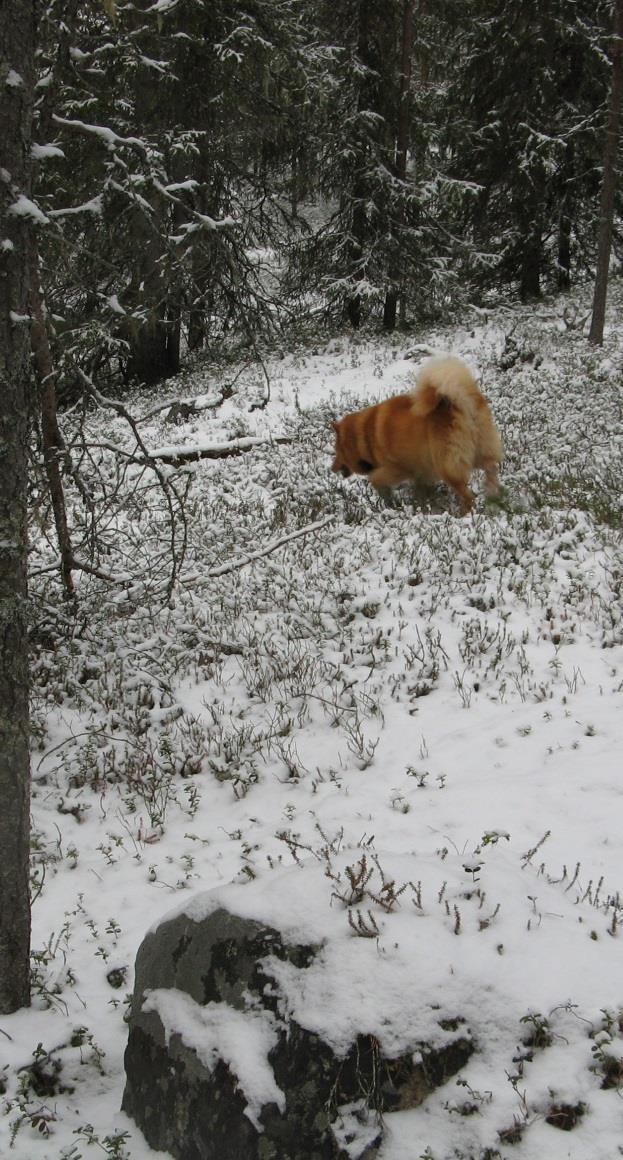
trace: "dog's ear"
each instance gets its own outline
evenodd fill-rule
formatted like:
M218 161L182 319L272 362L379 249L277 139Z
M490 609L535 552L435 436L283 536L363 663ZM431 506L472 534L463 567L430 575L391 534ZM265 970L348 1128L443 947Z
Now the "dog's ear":
M338 421L334 420L333 420L331 424L332 427L334 431L337 431L338 429Z

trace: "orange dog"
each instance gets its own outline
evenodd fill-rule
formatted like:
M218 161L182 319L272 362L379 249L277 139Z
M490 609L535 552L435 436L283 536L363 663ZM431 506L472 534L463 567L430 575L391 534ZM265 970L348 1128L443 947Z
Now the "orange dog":
M336 435L335 457L331 469L347 478L353 473L366 475L375 488L384 489L412 479L424 482L443 481L457 492L464 515L471 510L475 497L468 484L472 471L478 468L484 469L487 495L498 490L498 466L502 457L502 443L488 404L465 363L454 355L430 358L420 370L413 390L346 416L333 424Z

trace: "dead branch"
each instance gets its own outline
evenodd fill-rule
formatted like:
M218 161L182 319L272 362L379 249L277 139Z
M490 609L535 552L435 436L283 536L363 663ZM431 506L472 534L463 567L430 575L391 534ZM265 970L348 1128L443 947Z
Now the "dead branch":
M166 477L160 469L142 439L136 421L121 401L108 399L100 393L91 379L79 366L77 370L85 386L86 391L99 406L113 410L129 425L140 453L136 458L152 467L163 493L169 514L171 569L167 585L167 598L171 597L181 567L186 553L188 530L184 509L183 497L179 494L172 480Z
M281 537L263 549L234 559L227 564L208 571L202 575L209 578L220 576L241 568L271 553L291 541L321 529L333 521L334 516L328 516L322 520Z
M137 423L149 421L164 412L169 411L165 418L165 422L170 423L182 422L206 410L216 409L223 405L223 403L234 395L234 383L226 383L220 390L219 395L201 396L195 398L176 400L169 400L163 403L137 418Z
M219 459L239 456L258 447L269 447L280 444L288 444L294 441L290 437L278 436L267 440L256 437L247 437L228 443L203 445L198 444L190 447L178 446L165 447L149 450L141 448L141 455L128 455L136 462L162 462L176 466L203 459ZM128 454L123 449L105 441L102 445L121 454Z

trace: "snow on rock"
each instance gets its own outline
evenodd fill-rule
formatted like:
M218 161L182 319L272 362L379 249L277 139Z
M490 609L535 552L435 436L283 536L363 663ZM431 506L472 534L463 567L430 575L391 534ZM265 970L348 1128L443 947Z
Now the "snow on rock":
M607 909L598 917L588 903L582 906L564 884L548 881L521 853L499 848L496 843L483 851L478 874L473 876L459 853L443 849L438 855L377 853L355 848L338 856L324 855L289 868L265 872L249 883L236 883L194 896L162 920L183 916L200 923L218 909L278 929L287 944L314 944L323 948L303 972L285 960L270 959L264 966L276 983L284 1012L327 1041L338 1054L344 1054L362 1030L375 1036L388 1055L401 1053L416 1041L429 1043L439 1036L439 1018L462 1018L469 1026L484 1058L491 1025L507 1026L507 1049L512 1055L521 1019L528 1010L549 1011L572 1002L594 1018L594 972L597 961L603 976L600 999L606 1007L618 1004L620 953L618 941L608 936L612 913ZM351 919L361 913L363 926L354 930ZM350 884L369 875L366 887ZM512 952L522 945L520 961Z
M279 1160L307 1160L312 1155L328 1153L333 1132L343 1132L343 1113L364 1090L379 1142L381 1112L418 1104L469 1059L475 1047L463 1019L447 1020L436 1010L404 1029L405 1050L389 1050L368 1027L369 1006L363 1002L339 1042L322 1028L309 1029L290 1008L287 986L278 981L274 965L288 966L303 982L319 968L327 993L314 1001L325 1006L328 1021L335 1013L335 981L323 965L323 946L292 941L280 931L254 919L245 919L226 909L218 891L201 913L193 906L194 919L179 909L148 934L139 950L126 1060L127 1080L123 1106L142 1129L153 1148L168 1149L180 1160L187 1160L197 1147L204 1160L228 1160L244 1155L246 1160L259 1160L267 1154ZM351 1139L350 1156L359 1156L370 1141L366 1132Z
M224 1061L236 1076L248 1103L245 1111L254 1126L259 1129L259 1114L264 1105L274 1102L282 1112L285 1106L283 1093L276 1084L266 1057L278 1040L270 1013L251 1010L242 1014L225 1003L198 1004L188 995L175 989L156 989L147 992L143 1011L157 1013L162 1023L168 1044L172 1035L178 1035L187 1047L193 1050L211 1072L219 1059Z

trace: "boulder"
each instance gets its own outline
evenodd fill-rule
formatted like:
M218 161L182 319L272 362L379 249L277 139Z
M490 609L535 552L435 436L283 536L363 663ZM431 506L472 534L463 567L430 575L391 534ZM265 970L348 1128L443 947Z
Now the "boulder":
M408 1050L388 1053L371 1029L363 1024L347 1046L329 1042L299 1015L295 1018L283 985L284 976L301 981L322 962L322 941L307 944L260 920L233 913L216 901L175 913L147 935L139 949L125 1061L127 1079L122 1107L138 1124L150 1146L182 1160L359 1160L376 1156L382 1138L382 1113L414 1106L466 1064L474 1045L463 1021L438 1018L439 1034L430 1045L418 1038L418 1027L412 1028Z

